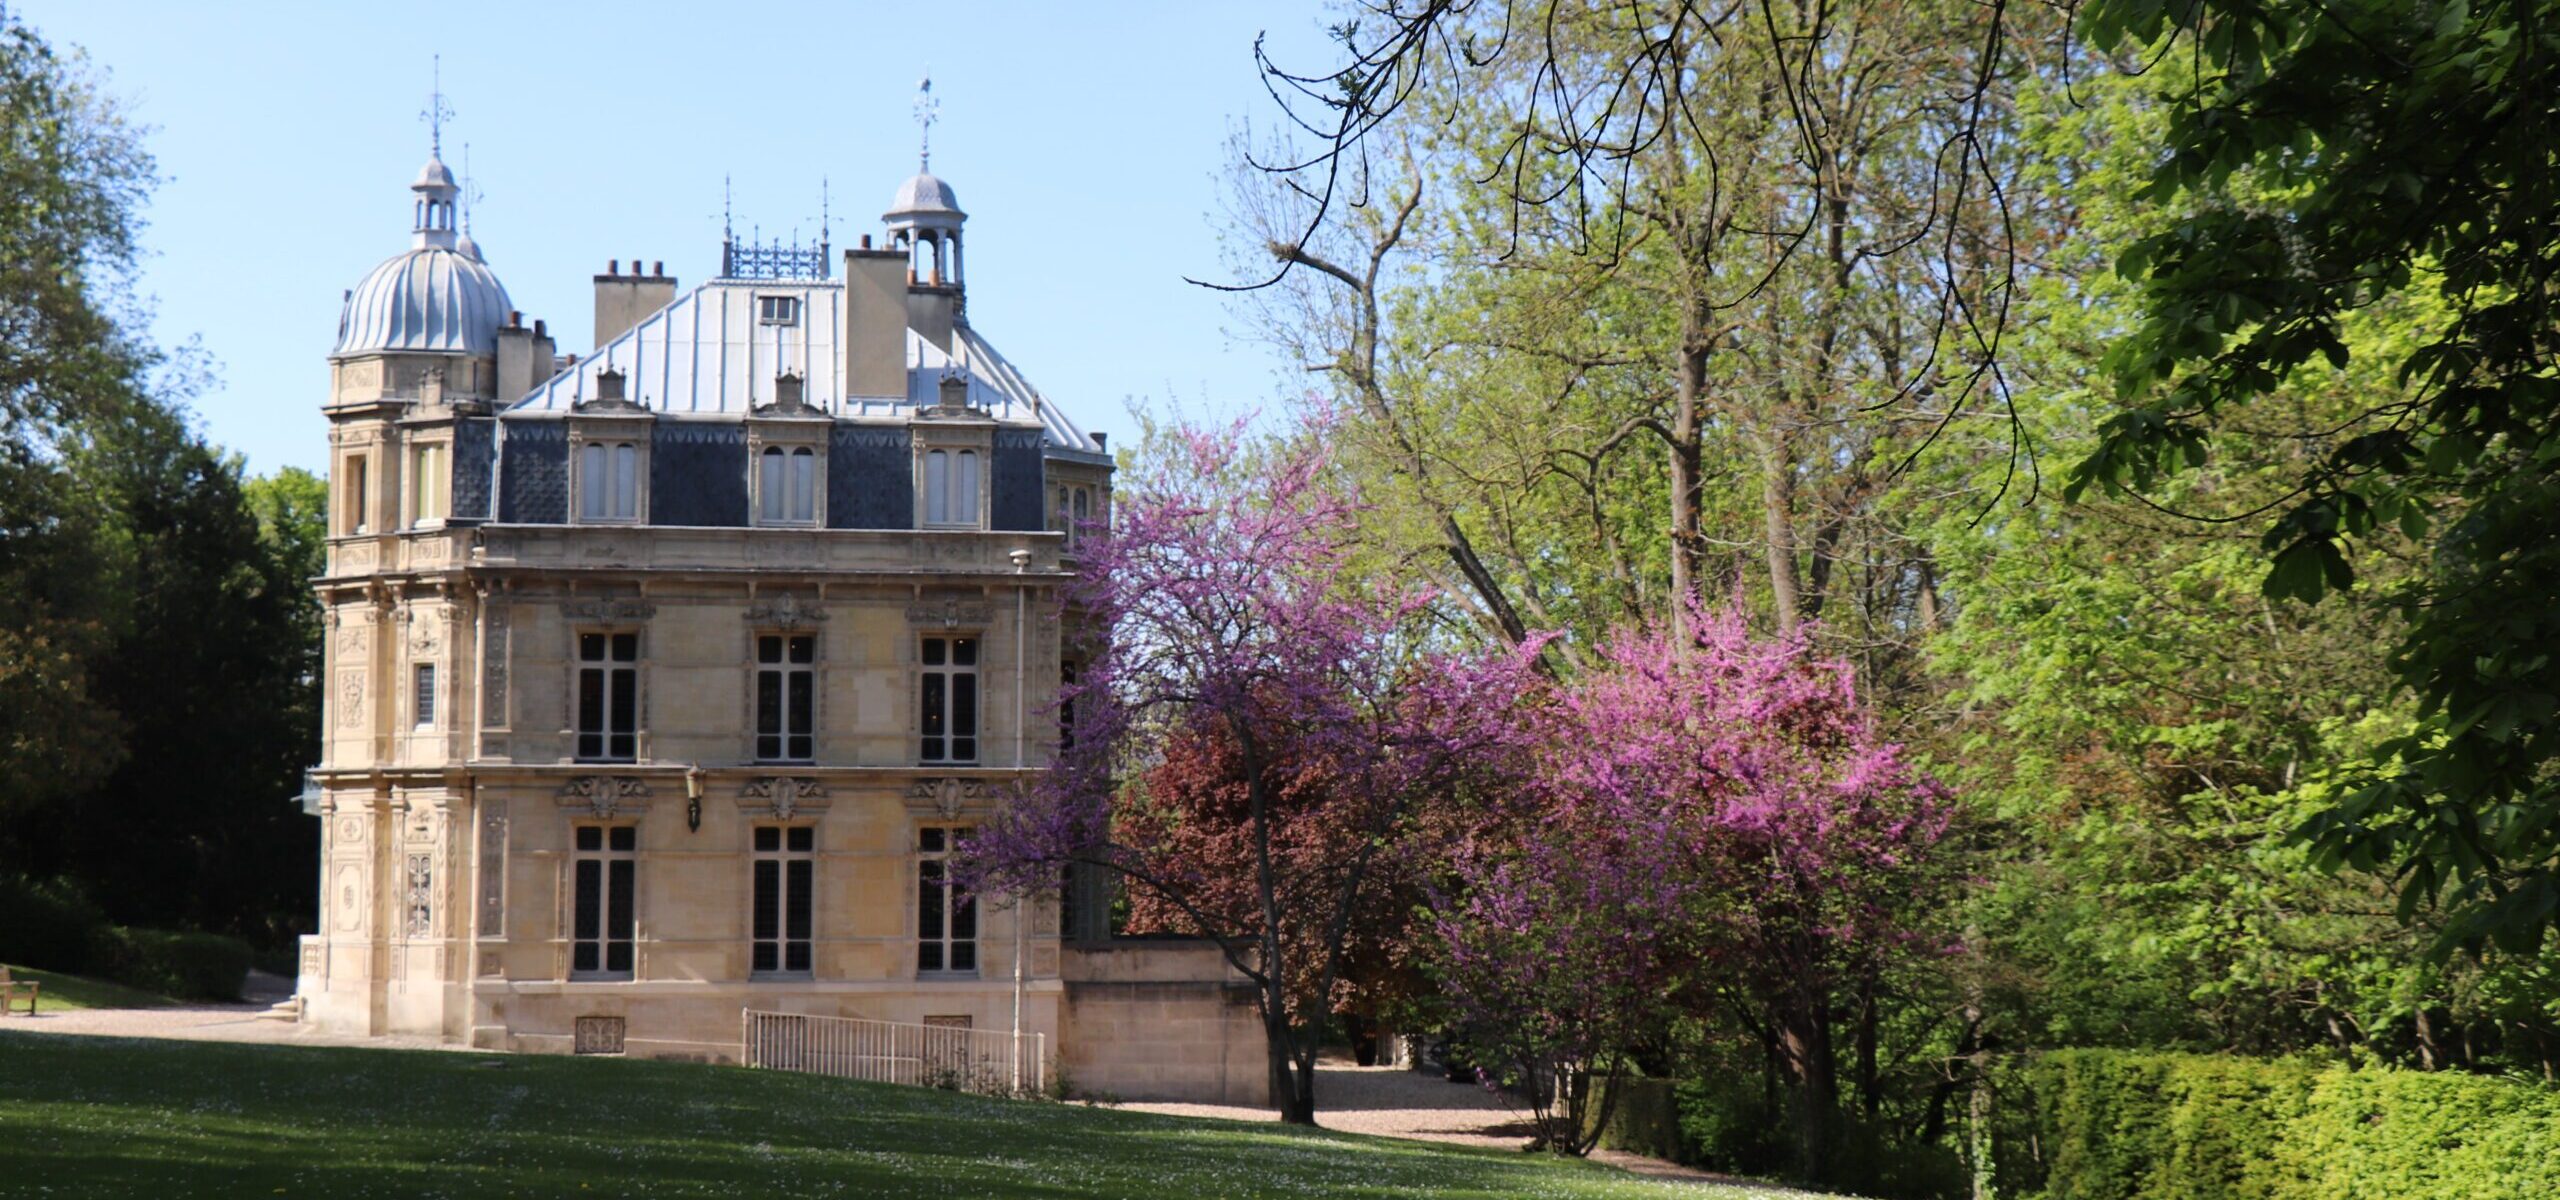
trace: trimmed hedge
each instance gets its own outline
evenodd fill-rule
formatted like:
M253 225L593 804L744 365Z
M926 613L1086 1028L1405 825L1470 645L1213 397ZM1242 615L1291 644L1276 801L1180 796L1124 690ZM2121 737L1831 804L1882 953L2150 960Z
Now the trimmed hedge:
M221 935L136 929L109 924L103 912L74 886L0 873L0 962L99 978L164 995L194 999L237 1000L254 954L246 942Z
M244 941L215 934L167 932L105 925L92 932L86 972L131 986L173 997L212 1000L238 1000L254 954Z
M2002 1125L1995 1139L1999 1192L2057 1200L2136 1200L2151 1197L2224 1200L2541 1200L2560 1195L2560 1087L2476 1076L2218 1056L2084 1050L2051 1053L2013 1068L2001 1085Z

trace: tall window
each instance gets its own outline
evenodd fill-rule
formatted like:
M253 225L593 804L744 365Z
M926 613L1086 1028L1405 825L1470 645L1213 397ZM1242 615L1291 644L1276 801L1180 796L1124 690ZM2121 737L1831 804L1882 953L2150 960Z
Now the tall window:
M814 635L766 635L757 637L756 710L756 757L761 761L806 762L814 758Z
M978 522L978 481L979 457L974 450L928 451L925 466L925 507L927 524L974 525Z
M920 758L926 762L974 762L977 758L977 644L974 638L927 637L922 640L920 688L921 736Z
M419 663L414 665L413 676L414 708L414 725L419 728L431 728L436 722L436 666L431 663Z
M580 516L582 520L609 521L638 519L639 453L635 443L588 442L582 446L579 466Z
M918 854L918 968L920 972L973 972L977 970L975 900L952 884L948 872L948 858L967 827L926 826L919 829Z
M766 447L760 454L758 476L759 520L764 523L815 523L816 455L810 447L784 448Z
M446 448L442 443L416 446L412 458L411 514L413 526L441 520L447 516L448 491L449 487L446 468Z
M368 531L368 458L362 455L347 457L345 464L342 503L344 507L341 523L342 530L349 534L362 534Z
M573 882L572 977L628 979L633 971L636 828L628 825L608 826L584 825L574 828Z
M636 756L637 706L637 633L580 632L579 636L577 759L584 761L632 761Z
M1059 745L1062 750L1072 746L1074 738L1074 700L1072 691L1077 681L1078 664L1072 660L1062 660L1060 667L1061 694L1058 701Z
M757 973L808 973L811 969L814 856L814 830L806 826L761 826L754 829L753 882L753 940L751 970Z

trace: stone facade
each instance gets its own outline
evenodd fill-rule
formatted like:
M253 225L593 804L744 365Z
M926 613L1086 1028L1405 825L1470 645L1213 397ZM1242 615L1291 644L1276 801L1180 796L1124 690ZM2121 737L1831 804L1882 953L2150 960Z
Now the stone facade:
M911 269L912 216L888 249L845 252L844 277L719 279L682 294L661 269L598 277L599 347L562 361L539 322L404 341L400 313L438 310L442 297L386 291L349 323L332 361L330 525L322 760L314 772L322 831L320 931L303 942L303 1019L335 1031L425 1033L483 1048L735 1060L744 1009L1041 1032L1073 1077L1129 1098L1258 1099L1259 1035L1213 950L1078 945L1061 938L1057 897L984 898L966 912L934 881L952 833L981 821L1052 751L1056 691L1078 631L1057 596L1075 568L1076 520L1105 518L1111 461L968 329L957 278ZM904 270L914 294L900 307L866 300ZM957 272L957 205L932 220Z

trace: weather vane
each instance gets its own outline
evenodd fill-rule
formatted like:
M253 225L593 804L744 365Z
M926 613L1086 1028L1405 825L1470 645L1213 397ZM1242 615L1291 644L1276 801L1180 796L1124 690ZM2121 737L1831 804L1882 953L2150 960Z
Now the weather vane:
M471 208L485 195L474 179L470 163L470 144L466 141L463 152L464 164L461 180L459 214L461 231L467 235L470 231Z
M931 91L932 84L928 73L920 80L917 98L914 103L915 116L921 130L920 171L929 172L930 146L930 126L936 121L939 106Z
M431 125L431 155L440 158L442 124L456 115L441 93L440 78L440 53L433 57L433 86L430 97L430 104L420 115L420 119Z

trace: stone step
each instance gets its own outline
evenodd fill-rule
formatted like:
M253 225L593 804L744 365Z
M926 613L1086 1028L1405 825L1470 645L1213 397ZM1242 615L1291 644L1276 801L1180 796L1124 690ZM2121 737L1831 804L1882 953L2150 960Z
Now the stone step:
M302 1019L304 1005L302 996L295 995L274 1004L265 1012L258 1014L259 1019L296 1023Z

